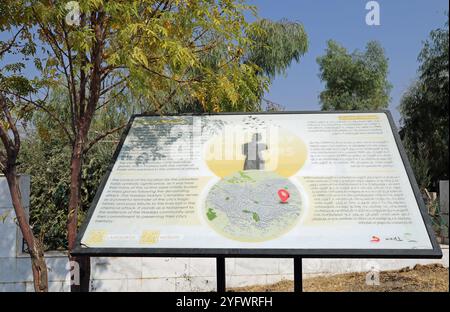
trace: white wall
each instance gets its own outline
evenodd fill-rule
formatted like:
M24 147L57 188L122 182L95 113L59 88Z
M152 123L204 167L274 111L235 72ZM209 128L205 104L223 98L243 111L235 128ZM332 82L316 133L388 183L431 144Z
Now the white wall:
M91 291L214 291L216 286L215 269L215 259L211 258L91 258ZM34 291L29 257L21 252L21 237L14 220L14 212L11 204L8 187L4 178L0 176L0 217L8 215L3 223L0 218L0 291ZM293 279L293 264L292 259L255 259L231 258L226 260L227 286L232 287L260 284L272 283L285 279ZM388 270L399 269L406 266L413 266L418 263L441 263L447 267L449 266L448 245L441 260L408 260L328 259L304 259L303 264L304 277L325 274L333 274L351 272L366 272L373 266L381 270ZM50 291L66 291L70 290L67 257L61 253L46 253L46 259L49 271L49 285ZM25 206L29 207L29 176L22 176L20 183Z
M440 214L443 221L445 225L441 229L441 235L443 242L443 243L448 244L449 240L449 181L447 180L443 180L445 181L440 181L440 189L439 193L440 205Z

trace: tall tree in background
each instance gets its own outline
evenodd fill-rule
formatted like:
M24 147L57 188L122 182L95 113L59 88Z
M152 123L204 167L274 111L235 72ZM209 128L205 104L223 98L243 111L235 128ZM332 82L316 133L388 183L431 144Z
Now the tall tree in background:
M266 19L262 19L253 23L247 34L253 43L247 52L245 62L255 64L260 68L256 74L267 79L270 85L277 75L285 74L287 69L294 61L299 62L301 57L308 51L308 37L302 24L284 19L280 21L276 22ZM282 105L263 98L264 94L261 91L260 97L266 104L265 110L270 111L278 111L283 109Z
M252 44L246 54L246 58L245 62L255 64L260 68L258 74L267 76L270 80L274 79L276 75L284 74L293 61L299 62L301 57L308 51L308 38L306 33L302 24L297 22L292 22L285 19L276 22L266 19L262 19L253 23L249 29L247 35L251 39Z
M27 246L27 250L30 255L35 292L44 292L48 290L47 268L41 239L35 236L30 225L28 216L25 209L20 189L19 177L17 171L17 161L21 147L21 128L31 117L35 107L20 98L34 92L33 82L21 74L27 57L34 53L35 46L31 40L31 35L27 23L23 24L24 18L21 12L21 2L0 2L0 32L10 33L11 37L4 41L0 41L0 142L0 169L7 181L14 210L16 220ZM13 55L19 55L18 59Z
M308 49L308 37L301 23L288 21L284 19L280 21L273 21L266 19L260 19L247 26L245 36L249 44L241 49L242 55L241 62L249 68L241 78L237 87L237 93L240 94L239 101L239 106L233 105L229 96L222 95L217 97L206 90L203 102L199 102L197 98L191 96L188 88L184 88L172 82L169 90L163 89L154 94L153 102L167 104L163 107L167 113L218 111L213 104L217 102L221 103L219 109L221 111L262 111L262 102L265 91L277 75L284 74L286 70L294 61L298 62ZM214 68L220 59L224 59L229 52L226 44L218 43L217 47L214 52L207 55L202 61L205 67ZM268 109L275 109L279 106L266 99ZM210 100L215 97L215 101Z
M437 190L439 180L448 179L449 157L449 67L449 25L447 16L447 21L444 27L431 31L429 39L425 41L418 58L420 63L418 80L410 87L401 100L400 109L402 117L402 124L400 133L417 178L421 187Z
M349 54L346 49L334 41L330 40L327 44L326 54L316 59L320 67L320 78L325 84L325 90L320 93L320 101L322 105L322 110L375 110L387 108L389 104L391 86L387 79L388 71L388 60L385 55L383 49L379 43L372 41L368 43L364 52L355 51Z

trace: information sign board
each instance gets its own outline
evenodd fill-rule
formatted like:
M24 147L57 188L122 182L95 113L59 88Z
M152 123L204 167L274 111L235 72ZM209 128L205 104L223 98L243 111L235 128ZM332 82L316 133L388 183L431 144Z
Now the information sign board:
M389 112L281 112L276 113L157 116L133 116L81 230L74 254L140 256L239 256L280 257L284 256L321 257L441 257L441 251L435 239L412 172Z

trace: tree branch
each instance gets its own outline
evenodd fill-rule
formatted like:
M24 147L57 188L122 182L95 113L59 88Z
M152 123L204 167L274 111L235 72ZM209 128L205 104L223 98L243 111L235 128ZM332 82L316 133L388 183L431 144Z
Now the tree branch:
M3 144L6 151L6 163L2 166L4 166L4 170L8 170L14 166L17 158L17 155L20 149L20 139L18 131L10 112L7 106L7 101L6 97L2 94L0 94L0 108L2 116L2 120L6 121L9 129L13 132L14 142L8 134L8 129L5 129L3 123L0 123L0 138Z
M58 123L63 130L67 137L72 144L73 140L73 139L70 133L67 128L64 124L62 120L61 120L52 112L46 107L42 105L37 102L30 99L28 99L20 95L15 93L8 90L6 90L0 89L0 93L1 92L15 96L24 101L46 112L52 119Z
M0 152L0 171L3 172L6 168L7 161L7 157L1 149ZM0 128L0 130L1 132L2 130ZM0 127L1 128L1 125Z
M44 35L47 39L52 50L54 54L59 60L65 76L67 84L66 86L68 90L69 94L69 99L71 110L72 126L72 130L74 134L76 132L74 119L74 109L76 98L75 83L72 78L74 77L67 71L69 66L66 66L64 58L66 57L68 60L70 66L73 61L71 55L69 56L59 45L55 35L52 32L50 28L45 25L41 20L37 20L37 22L42 31ZM64 22L62 22L62 27L64 35L63 37L67 38L67 33L64 27ZM36 17L39 16L33 7L33 12Z
M23 30L25 27L26 26L22 26L19 30L8 43L5 44L5 46L1 47L0 52L0 57L5 53L9 51L13 46L15 43L18 36Z
M142 68L143 68L151 73L160 77L163 78L174 81L178 83L183 84L193 82L199 82L198 77L197 77L190 79L184 80L180 79L176 79L174 78L158 72L142 64L140 64Z
M72 130L75 134L77 125L75 121L76 119L76 114L78 113L76 109L77 101L76 83L73 65L71 46L68 39L68 33L65 27L64 21L61 22L63 34L63 38L67 48L68 60L69 73L65 69L67 79L67 83L69 91L69 98L71 99L70 103L71 113L71 122ZM83 83L82 79L80 79L80 93ZM79 102L80 108L83 104L80 98L80 104ZM84 24L84 13L81 19Z
M126 87L124 86L123 86L118 93L117 93L113 96L111 98L111 96L105 101L100 105L96 107L96 110L98 110L102 108L103 107L107 106L112 100L116 98L124 91Z
M127 79L127 77L125 77L123 78L109 86L103 89L100 93L100 97L104 95L116 87L120 85L126 81Z
M119 131L125 127L126 127L126 124L124 124L120 126L112 129L98 136L87 145L83 152L85 154L97 143L106 137Z

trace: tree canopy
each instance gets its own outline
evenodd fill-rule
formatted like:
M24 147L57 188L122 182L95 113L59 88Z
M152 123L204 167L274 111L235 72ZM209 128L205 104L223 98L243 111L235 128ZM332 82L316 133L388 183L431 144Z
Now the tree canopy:
M417 81L412 84L402 98L400 106L400 111L402 116L400 133L407 151L420 186L424 188L437 189L439 180L448 179L449 157L448 147L449 143L449 39L448 14L445 26L432 31L429 37L424 43L418 58L420 64Z
M80 220L83 192L82 178L88 153L102 140L120 131L125 125L119 100L124 94L138 98L139 112L151 109L162 114L166 101L156 101L155 94L164 94L170 97L180 89L205 111L239 110L244 111L252 110L269 82L264 77L255 74L260 70L256 64L243 62L244 52L252 41L245 35L248 27L244 12L255 9L245 4L243 0L191 0L187 1L175 0L80 0L69 6L66 0L20 0L16 1L4 1L0 4L1 18L1 30L12 33L18 30L23 39L28 36L28 50L22 48L18 53L27 56L24 60L3 69L0 88L2 109L8 128L2 128L2 136L7 154L8 182L14 183L11 194L20 204L20 195L17 188L16 161L19 151L20 135L7 105L17 103L6 97L28 104L46 114L59 131L47 131L47 135L63 134L64 150L68 149L69 155L61 155L61 160L67 160L69 186L66 211L67 221L67 242L69 251L73 249ZM39 79L31 81L13 73L26 66L34 66L39 73ZM61 90L67 103L62 109L47 100L57 90ZM96 125L108 111L117 113L119 122ZM81 285L72 285L73 291L77 288L87 289L90 285L85 273L80 275ZM76 258L69 253L70 261L78 261L80 267L89 268L88 258ZM32 238L29 225L20 228ZM8 49L9 41L0 45L0 49ZM10 129L14 135L14 141L7 137ZM33 239L29 239L29 249L34 249ZM33 254L44 256L42 250ZM47 273L43 264L40 271ZM5 71L13 74L5 77Z
M144 112L159 113L226 111L261 111L261 99L275 75L283 72L293 61L297 61L307 51L307 37L302 25L284 20L278 22L259 20L250 24L245 21L244 12L255 10L241 1L95 1L80 1L80 24L66 24L65 19L67 12L66 1L23 1L24 15L32 37L39 47L37 52L32 54L34 65L41 75L38 93L31 98L31 102L40 108L34 115L24 141L22 153L19 157L21 171L33 174L31 199L33 204L32 220L35 232L45 237L45 247L52 249L66 248L73 240L76 226L80 224L113 152L117 138L131 114ZM64 218L70 218L71 238L67 238Z
M364 52L356 51L349 53L343 46L332 40L328 41L325 55L317 58L317 62L320 67L320 78L325 84L325 90L320 93L320 101L322 105L322 110L375 110L387 108L390 100L390 95L391 86L387 79L388 71L388 62L383 49L379 43L374 41L367 43L366 48Z
M246 62L255 64L259 67L263 74L267 75L271 79L280 74L284 74L286 69L290 66L293 61L299 62L301 57L308 51L308 38L306 33L302 24L284 19L278 22L274 22L267 19L262 19L250 25L247 36L251 39L252 43L246 55Z
M262 109L261 101L265 92L276 75L283 74L293 61L298 62L308 49L308 37L301 23L286 20L274 21L266 19L260 19L248 25L245 35L249 45L242 46L242 56L239 61L247 66L241 68L244 72L237 86L237 91L239 95L239 105L233 105L229 98L222 93L216 100L220 102L222 111L258 111ZM152 101L156 103L167 103L163 108L162 104L163 112L177 113L182 112L204 112L216 110L209 99L214 96L209 89L205 89L205 100L203 104L190 94L189 90L173 83L169 83L168 90L162 89L153 94ZM227 46L219 43L216 50L202 59L204 66L215 68L218 61L229 53Z

